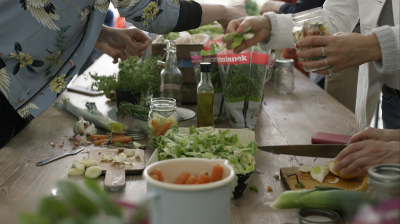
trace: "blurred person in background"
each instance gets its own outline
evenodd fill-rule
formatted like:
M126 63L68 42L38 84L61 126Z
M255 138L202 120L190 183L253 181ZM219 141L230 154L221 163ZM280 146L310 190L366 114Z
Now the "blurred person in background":
M308 68L324 68L317 73L334 75L334 73L349 67L360 66L358 78L356 108L356 120L360 127L365 129L368 125L366 109L371 103L371 97L382 89L382 107L384 128L393 129L400 129L400 59L399 0L374 1L340 0L327 0L322 8L326 24L335 35L331 36L312 36L302 39L296 47L300 49L311 47L297 53L298 58L325 57L316 61L301 61L298 65ZM255 34L255 37L242 43L239 47L235 48L233 52L239 52L261 41L264 48L271 49L291 47L295 45L293 38L293 20L291 15L277 14L271 12L259 17L247 17L232 21L229 26L227 32L241 32L251 26L250 32ZM358 23L360 20L361 34L351 32ZM230 48L230 42L226 46ZM347 33L336 33L341 31Z
M101 44L111 49L115 53L114 60L124 60L129 56L142 55L151 42L150 38L140 30L161 34L165 34L173 31L177 32L192 29L216 21L226 28L230 20L246 16L243 6L199 3L191 1L175 0L152 1L148 0L110 0L113 5L125 19L138 27L133 29L117 29L103 25L109 8L110 1L98 0L77 1L57 0L50 1L46 0L26 1L3 0L0 9L1 18L0 23L0 148L2 147L37 116L44 112L65 89L67 85L83 65L94 48L95 44Z

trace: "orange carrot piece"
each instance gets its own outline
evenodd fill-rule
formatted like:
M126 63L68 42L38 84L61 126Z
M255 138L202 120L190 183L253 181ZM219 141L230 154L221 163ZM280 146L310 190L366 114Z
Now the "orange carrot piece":
M119 137L111 138L113 139L109 142L112 143L118 142L122 143L126 143L132 141L132 137L126 136L124 137ZM96 141L93 143L96 145L98 145L105 142L108 139L101 139Z
M223 171L223 167L218 164L217 164L213 166L213 170L211 176L211 182L215 182L221 180L222 178Z
M90 135L90 139L92 140L96 139L98 140L102 139L106 139L110 136L108 135ZM114 134L113 136L114 138L119 137L127 137L124 135L116 135Z
M185 184L185 183L189 177L190 175L186 172L182 172L182 173L175 182L175 184Z
M158 180L160 181L164 181L165 180L163 176L162 171L159 169L156 170L151 173L154 174L158 176Z
M152 120L152 124L156 131L158 132L160 130L160 126L158 124L155 120Z
M195 184L197 180L197 179L194 175L190 175L190 177L186 180L185 185Z
M167 121L157 132L155 135L155 136L159 136L165 133L172 124L172 123L171 121Z
M196 182L196 184L205 184L210 182L210 176L204 171L202 172L201 172Z
M159 180L158 177L159 179L158 175L154 174L151 174L150 177L154 179L159 181Z
M273 191L272 187L268 186L267 188L268 192Z

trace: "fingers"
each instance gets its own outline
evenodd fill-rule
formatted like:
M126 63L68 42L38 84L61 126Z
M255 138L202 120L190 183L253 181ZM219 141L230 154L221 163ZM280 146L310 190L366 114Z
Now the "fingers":
M330 36L310 36L304 38L297 43L297 48L304 48L314 46L327 46L330 41L332 37Z
M370 130L369 128L365 129L363 131L359 132L351 137L348 143L348 144L352 144L353 143L362 141L368 139L369 134Z
M371 164L371 162L374 163L374 158L368 157L360 157L351 162L350 164L343 168L340 172L341 176L348 175L352 175L357 176L364 175L367 173L367 169L371 166L376 164Z
M336 160L339 162L334 166L333 170L336 172L340 171L342 169L347 166L353 161L356 159L355 154L357 152L361 150L365 147L366 143L364 142L358 142L360 143L355 143L350 145L341 151L336 158Z
M298 65L303 67L304 68L309 68L314 69L325 68L330 65L328 59L324 59L328 62L327 63L322 59L314 61L304 61L298 62Z
M232 33L237 32L239 25L243 22L244 18L239 18L241 19L236 19L231 21L228 25L226 29L227 34L228 33Z

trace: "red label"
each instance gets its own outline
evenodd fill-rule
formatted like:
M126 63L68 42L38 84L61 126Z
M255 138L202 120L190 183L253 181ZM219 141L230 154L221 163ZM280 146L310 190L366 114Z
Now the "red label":
M269 55L264 53L256 52L250 53L249 51L245 51L239 54L235 54L231 53L233 51L226 51L228 52L223 52L217 55L218 60L218 64L222 65L249 64L249 63L263 65L268 65L269 59Z
M203 59L202 56L191 56L191 61L193 65L200 65L200 63L201 63Z
M212 64L213 65L218 65L218 60L216 56L217 55L210 55L206 56L203 56L203 62L208 62Z

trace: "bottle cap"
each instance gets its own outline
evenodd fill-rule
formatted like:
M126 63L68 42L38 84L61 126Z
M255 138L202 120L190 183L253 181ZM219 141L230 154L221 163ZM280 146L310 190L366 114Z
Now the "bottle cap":
M211 72L211 63L207 62L201 62L200 65L200 71L203 72Z
M276 59L276 62L275 62L277 66L294 66L294 60L292 59Z

